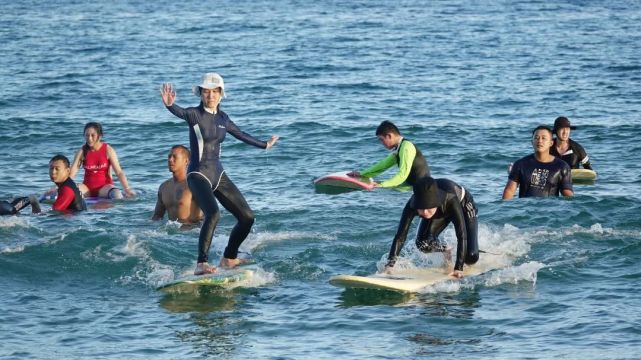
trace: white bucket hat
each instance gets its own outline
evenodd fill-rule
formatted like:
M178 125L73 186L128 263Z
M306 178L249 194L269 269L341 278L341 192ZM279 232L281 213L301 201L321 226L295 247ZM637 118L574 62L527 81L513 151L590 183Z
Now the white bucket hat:
M201 84L193 86L192 90L195 95L200 97L200 88L209 89L221 88L221 96L225 98L224 83L222 76L217 73L207 73L202 76Z

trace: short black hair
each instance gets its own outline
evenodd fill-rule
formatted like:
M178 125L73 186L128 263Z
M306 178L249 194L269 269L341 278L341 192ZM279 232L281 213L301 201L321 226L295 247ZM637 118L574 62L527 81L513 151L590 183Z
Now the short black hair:
M554 135L554 134L552 130L549 126L543 125L538 125L532 132L532 136L539 130L545 130L549 132L551 137Z
M400 132L396 125L391 122L392 121L385 120L380 123L376 130L376 136L384 135L392 133L395 134L400 135Z
M58 155L53 156L49 162L50 163L57 161L63 161L63 163L67 166L65 167L70 167L70 163L69 159L65 156L61 154L56 154Z
M189 149L183 145L179 145L181 144L172 146L171 150L179 149L185 153L187 158L190 158L191 153Z

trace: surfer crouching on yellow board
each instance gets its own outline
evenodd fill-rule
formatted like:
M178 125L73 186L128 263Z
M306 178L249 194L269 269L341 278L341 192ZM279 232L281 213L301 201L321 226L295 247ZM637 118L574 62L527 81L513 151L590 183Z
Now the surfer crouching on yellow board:
M447 246L439 241L438 236L451 222L454 226L457 238L457 247L456 260L453 271L449 275L458 278L463 278L463 264L471 265L479 260L477 209L472 196L465 188L448 179L435 179L431 177L423 177L413 187L413 195L406 204L401 217L398 228L391 247L385 271L389 272L394 265L398 256L404 245L410 225L416 215L422 217L419 227L416 242L417 248L424 253L448 251Z

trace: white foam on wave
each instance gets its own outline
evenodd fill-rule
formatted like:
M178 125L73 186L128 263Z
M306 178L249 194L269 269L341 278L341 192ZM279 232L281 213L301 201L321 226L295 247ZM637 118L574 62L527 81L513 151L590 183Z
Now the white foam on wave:
M508 283L511 284L516 284L521 281L529 281L536 285L538 271L546 266L544 264L536 261L529 261L531 262L524 263L517 266L510 267L493 271L488 274L481 279L484 285L490 287Z
M1 251L0 249L0 253L5 253L7 254L12 253L16 253L23 252L25 248L25 246L23 245L17 245L15 246L5 246Z
M529 242L530 236L512 225L505 225L497 229L486 225L479 225L478 235L479 249L486 252L480 254L479 259L491 258L497 267L511 265L516 258L527 255L531 247ZM408 239L400 256L397 260L395 268L406 269L410 269L422 267L433 267L444 266L446 260L442 253L423 253L413 244L414 238ZM449 227L442 233L441 237L452 250L452 258L447 260L451 262L455 261L457 241L455 232L453 228ZM383 254L377 265L379 271L383 270L387 259L387 254Z
M152 258L149 250L145 242L139 239L136 235L129 234L126 242L120 246L115 248L111 251L105 252L112 262L121 262L132 257L139 258L142 262L135 266L131 275L127 275L121 276L120 281L125 284L140 282L148 285L155 286L168 281L174 278L174 271L170 266L162 264L156 260Z
M420 293L458 292L462 289L478 286L494 286L507 283L516 283L520 281L530 281L535 283L537 271L546 265L535 261L528 262L521 264L515 264L519 259L526 258L533 242L531 234L523 231L509 224L499 227L480 224L478 233L479 249L484 252L480 253L478 263L471 265L484 272L477 276L470 276L459 280L453 279L437 283L423 289ZM410 270L428 267L445 267L444 272L451 272L456 256L456 235L453 227L449 227L441 234L441 239L447 243L452 249L450 258L446 258L443 253L423 253L414 246L414 239L409 239L394 268L400 270ZM378 271L382 271L387 261L387 254L384 254L377 263Z
M24 227L30 227L31 225L30 221L29 221L28 217L22 216L18 216L15 215L11 216L4 216L0 217L0 228Z
M555 228L551 230L548 228L544 228L538 229L524 233L533 238L533 242L548 241L551 239L555 240L575 235L582 235L617 236L637 238L641 238L641 231L637 230L617 229L604 227L599 223L595 223L588 227L581 226L576 224L566 227Z
M155 288L165 283L181 277L185 277L193 274L193 263L183 268L175 269L168 265L163 264L152 258L149 250L145 241L140 240L136 235L130 234L124 244L105 253L111 261L120 262L132 257L139 258L142 262L135 267L132 274L123 276L119 279L122 283L127 284L140 282ZM243 287L257 287L275 281L275 275L262 269L259 267L254 273L250 280L239 285Z

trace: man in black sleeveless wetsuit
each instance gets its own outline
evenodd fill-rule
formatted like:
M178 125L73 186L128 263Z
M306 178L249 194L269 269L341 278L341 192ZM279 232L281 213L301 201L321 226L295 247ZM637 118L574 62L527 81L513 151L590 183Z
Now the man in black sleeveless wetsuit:
M553 144L552 137L552 130L546 126L539 126L533 131L532 142L534 153L522 158L515 162L511 169L508 177L508 181L504 189L502 198L506 200L513 198L518 186L519 189L519 197L538 197L559 196L560 193L564 196L573 196L572 182L570 168L564 161L550 154L550 149Z
M416 241L417 248L423 252L442 252L447 250L445 245L439 243L438 235L452 222L454 226L457 238L457 245L456 262L450 276L461 278L464 264L470 265L476 263L479 259L477 209L472 196L465 188L448 179L434 179L430 177L426 177L419 180L413 187L414 193L405 205L400 222L389 253L386 268L387 272L394 266L397 258L404 245L411 223L416 215L422 216Z

